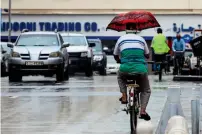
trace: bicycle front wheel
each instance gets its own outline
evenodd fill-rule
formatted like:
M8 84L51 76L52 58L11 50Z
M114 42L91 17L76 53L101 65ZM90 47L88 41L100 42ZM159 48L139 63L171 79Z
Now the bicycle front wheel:
M163 80L162 79L162 65L160 65L159 76L159 81Z
M133 105L134 106L130 106L130 122L131 130L131 134L136 134L137 120L137 115L139 114L137 114L135 106Z

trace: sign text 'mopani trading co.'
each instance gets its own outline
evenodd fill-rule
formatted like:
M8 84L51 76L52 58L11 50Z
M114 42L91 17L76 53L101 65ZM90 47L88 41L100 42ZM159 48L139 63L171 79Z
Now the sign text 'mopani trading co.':
M68 15L12 15L12 36L18 36L20 32L24 29L28 29L30 31L55 31L56 28L60 32L65 32L82 33L88 36L94 37L105 38L107 37L108 39L116 37L117 38L126 32L118 32L110 30L106 31L106 27L108 24L113 19L114 15L74 15L76 16L71 15L67 16ZM202 15L183 15L179 16L173 15L157 15L156 17L160 24L166 36L171 36L175 37L176 33L181 33L183 37L184 37L186 41L190 40L192 38L194 29L202 29ZM7 16L3 15L1 24L1 28L3 39L8 35L9 25ZM139 34L147 39L151 39L156 33L156 29L150 29L139 32Z

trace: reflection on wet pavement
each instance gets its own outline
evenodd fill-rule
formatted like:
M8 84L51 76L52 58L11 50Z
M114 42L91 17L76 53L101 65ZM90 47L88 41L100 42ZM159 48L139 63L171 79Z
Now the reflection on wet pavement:
M120 95L118 86L116 76L96 76L89 78L80 76L70 78L70 80L60 84L55 84L55 78L31 77L24 77L22 83L9 83L7 78L2 78L1 83L1 122L2 120L1 129L2 133L79 133L111 133L118 134L130 132L129 117L125 112L121 111L124 107L124 105L120 105L118 99ZM167 95L167 87L171 85L179 85L179 82L172 82L172 76L164 77L164 82L156 82L157 77L150 76L150 80L152 89L152 95L147 109L151 116L154 127L156 127L160 118L161 114ZM191 87L198 87L198 84L190 82L181 83L184 89L182 91L182 104L190 104L188 102L190 95ZM190 112L190 107L185 106L184 109L188 112ZM190 114L188 113L184 115L190 119Z

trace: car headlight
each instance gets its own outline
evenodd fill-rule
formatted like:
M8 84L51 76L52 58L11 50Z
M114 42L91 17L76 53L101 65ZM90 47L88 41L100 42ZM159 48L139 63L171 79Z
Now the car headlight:
M82 52L81 55L81 57L86 57L87 56L87 52Z
M94 61L100 61L104 58L103 57L102 55L98 56L94 56L93 60L94 58Z
M20 54L17 52L12 52L12 57L20 57Z
M53 52L49 54L49 57L60 57L61 55L61 53L59 52Z

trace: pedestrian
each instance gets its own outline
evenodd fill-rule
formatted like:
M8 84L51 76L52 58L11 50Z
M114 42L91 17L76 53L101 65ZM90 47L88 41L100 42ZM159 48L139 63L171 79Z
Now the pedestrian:
M172 46L173 40L171 36L170 36L168 37L167 38L167 42L168 46L170 49L168 53L169 54L172 56Z
M173 54L172 53L172 46L173 40L171 36L167 37L167 43L170 50L169 51L167 55L166 54L166 59L168 63L167 66L166 70L169 72L170 72L170 66L171 58Z

